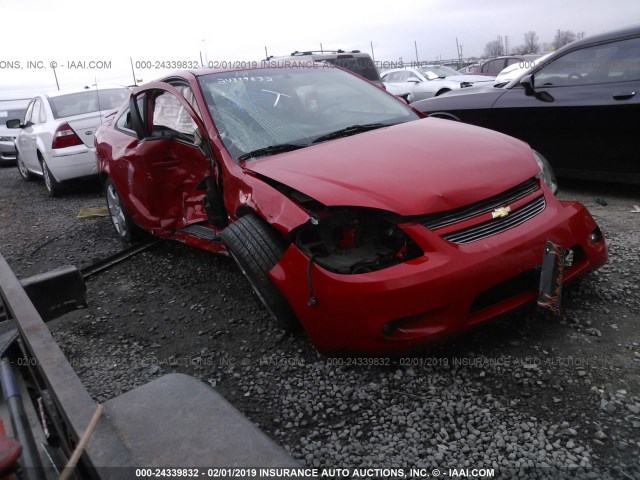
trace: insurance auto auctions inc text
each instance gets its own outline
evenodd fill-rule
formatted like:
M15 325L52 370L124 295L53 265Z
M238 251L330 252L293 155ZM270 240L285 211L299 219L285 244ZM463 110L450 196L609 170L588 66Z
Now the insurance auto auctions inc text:
M450 468L446 469L416 468L301 468L261 468L256 470L257 475L264 478L375 478L394 479L407 478L420 479L445 477L460 478L494 478L496 469L490 468Z

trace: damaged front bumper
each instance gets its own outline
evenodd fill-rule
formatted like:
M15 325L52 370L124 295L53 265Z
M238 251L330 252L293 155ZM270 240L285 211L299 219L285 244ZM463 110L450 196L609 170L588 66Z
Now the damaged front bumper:
M395 352L408 351L514 309L536 299L540 265L543 258L545 242L551 240L573 251L574 263L565 270L565 281L598 268L606 262L607 252L605 243L595 222L584 206L577 202L552 201L539 215L516 227L475 242L464 244L450 243L417 222L400 226L425 252L422 256L381 270L359 274L342 274L331 272L310 261L304 253L292 244L268 275L284 294L317 348L324 353L363 352Z

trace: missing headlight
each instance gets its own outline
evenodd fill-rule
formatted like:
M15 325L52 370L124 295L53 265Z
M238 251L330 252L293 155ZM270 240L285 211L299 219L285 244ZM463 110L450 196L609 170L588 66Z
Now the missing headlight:
M404 231L399 228L393 221L378 212L365 209L344 209L319 218L316 224L309 222L296 231L293 243L306 255L313 258L315 263L332 272L344 274L354 274L365 273L383 269L420 256L424 253Z

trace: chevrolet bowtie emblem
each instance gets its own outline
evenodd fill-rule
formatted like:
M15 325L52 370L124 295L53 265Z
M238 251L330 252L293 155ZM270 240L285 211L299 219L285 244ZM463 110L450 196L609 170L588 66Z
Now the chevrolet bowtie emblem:
M501 207L496 209L492 212L492 216L494 219L497 218L503 218L507 216L511 212L511 208L508 206L506 207Z

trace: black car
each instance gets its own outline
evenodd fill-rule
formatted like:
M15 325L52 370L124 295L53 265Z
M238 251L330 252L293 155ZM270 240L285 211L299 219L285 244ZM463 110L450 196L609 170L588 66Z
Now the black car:
M547 157L558 176L623 182L640 184L640 26L575 41L560 49L534 68L501 88L488 87L470 88L450 92L442 96L413 103L413 107L432 116L462 121L496 130L523 140Z

